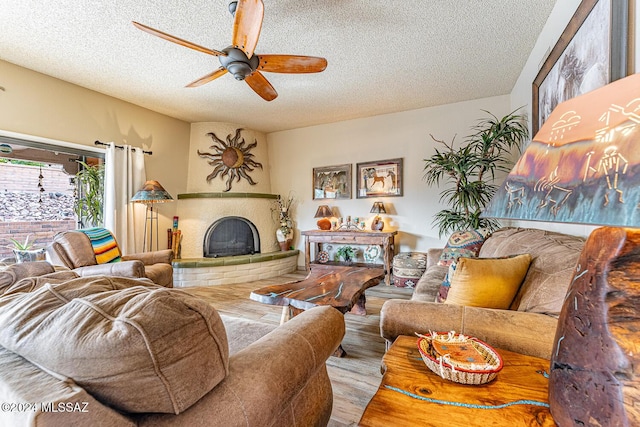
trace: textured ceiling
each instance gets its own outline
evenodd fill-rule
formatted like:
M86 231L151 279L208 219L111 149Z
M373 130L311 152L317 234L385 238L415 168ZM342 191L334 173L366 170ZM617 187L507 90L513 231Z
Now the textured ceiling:
M231 44L233 18L227 10L228 0L0 0L0 59L190 122L211 121L230 122L268 132L437 105L510 93L523 66L556 0L265 0L265 15L256 54L291 54L321 56L328 60L327 70L317 74L264 74L280 95L273 102L266 102L253 92L246 83L237 81L229 74L198 88L184 88L187 84L219 67L217 58L171 43L138 30L130 22L134 20L203 46L220 50Z

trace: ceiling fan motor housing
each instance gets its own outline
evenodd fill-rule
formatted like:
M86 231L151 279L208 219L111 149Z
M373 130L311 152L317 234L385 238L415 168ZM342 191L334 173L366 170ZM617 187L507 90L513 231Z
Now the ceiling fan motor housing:
M243 51L237 48L231 46L221 50L228 55L218 57L221 64L225 69L234 76L236 80L243 80L254 72L257 68L259 64L259 59L257 55L254 55L249 59Z

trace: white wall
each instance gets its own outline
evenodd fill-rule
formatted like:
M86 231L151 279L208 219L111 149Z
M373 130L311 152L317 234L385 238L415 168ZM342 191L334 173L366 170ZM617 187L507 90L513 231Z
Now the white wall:
M175 199L177 194L185 191L190 129L189 123L157 113L147 109L43 74L0 60L0 74L5 91L0 91L0 130L80 144L95 148L94 141L113 142L117 144L127 144L153 151L153 155L145 157L147 179L158 180ZM159 230L165 230L171 226L177 203L165 203L159 209ZM142 243L138 242L141 251Z
M292 189L297 199L295 220L297 230L316 229L316 221L313 217L319 204L328 204L332 207L337 207L342 216L363 217L369 222L373 216L369 212L374 201L384 201L388 214L382 215L386 223L385 230L399 230L397 245L400 251L425 251L429 248L443 244L432 224L435 213L445 207L439 203L439 189L427 186L423 180L424 158L433 155L436 144L430 136L449 142L455 137L458 143L462 142L480 118L486 117L485 109L500 117L510 112L509 96L494 97L446 105L273 133L267 135L271 173L271 187L273 192L286 195ZM356 163L389 159L403 157L404 165L403 177L404 197L397 197L357 199L355 195ZM352 163L352 200L312 200L312 168L339 164ZM298 233L293 241L299 249L305 249Z

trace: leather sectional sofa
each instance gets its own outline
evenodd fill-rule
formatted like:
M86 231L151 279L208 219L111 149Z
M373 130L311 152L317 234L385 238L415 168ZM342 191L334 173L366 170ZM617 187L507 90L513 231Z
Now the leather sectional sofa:
M382 306L380 323L381 333L389 346L398 335L411 335L433 331L454 331L476 337L496 347L537 357L550 358L559 314L585 240L581 237L531 228L503 228L490 235L482 245L478 257L485 258L503 258L521 254L531 254L531 262L525 277L509 309L495 309L438 303L436 297L449 267L437 265L442 249L432 249L428 251L427 269L416 285L411 300L389 300Z
M312 308L279 327L220 316L212 306L181 290L157 286L147 279L102 276L82 277L71 271L55 272L49 263L39 262L14 265L0 272L0 399L4 406L0 414L0 426L190 426L326 426L331 416L333 397L325 362L341 342L345 330L343 314L328 306Z

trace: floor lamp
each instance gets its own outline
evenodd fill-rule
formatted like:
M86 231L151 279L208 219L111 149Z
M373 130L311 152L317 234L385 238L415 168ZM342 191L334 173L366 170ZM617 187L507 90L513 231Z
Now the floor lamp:
M147 239L149 242L149 250L153 252L154 234L155 230L155 240L156 246L155 250L158 250L158 218L157 207L154 211L154 205L158 203L162 203L173 200L172 196L166 191L158 181L150 180L145 182L142 188L132 197L131 202L142 203L146 205L146 209L144 231L143 253L147 251ZM147 223L149 223L149 231L147 234ZM146 238L149 234L149 239Z
M598 225L606 225L591 232L581 254L559 318L550 364L549 395L550 410L558 425L594 425L623 426L640 425L640 153L640 74L635 74L559 104L551 113L488 206L484 216L491 217Z

